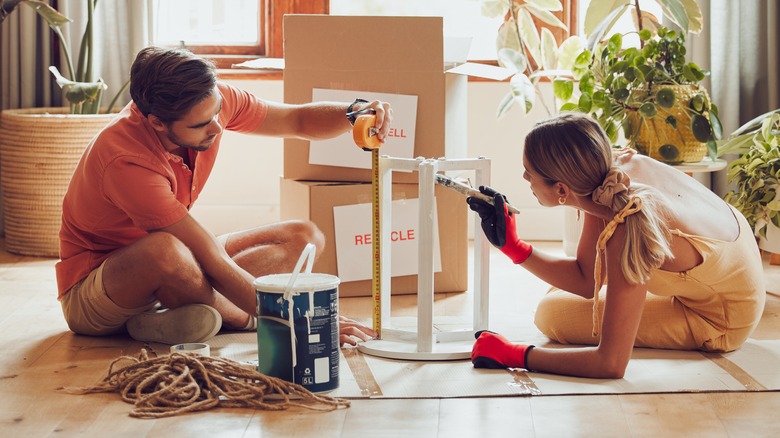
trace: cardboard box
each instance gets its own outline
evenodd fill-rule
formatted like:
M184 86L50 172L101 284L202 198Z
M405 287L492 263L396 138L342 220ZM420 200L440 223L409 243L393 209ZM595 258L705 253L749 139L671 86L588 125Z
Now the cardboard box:
M448 52L463 54L451 62L444 57L443 17L368 17L313 15L287 15L284 20L285 48L284 71L284 98L286 103L305 103L313 100L313 90L351 90L342 100L351 101L357 98L371 99L373 94L383 93L416 97L416 119L412 118L408 127L397 127L396 134L403 132L414 133L413 152L408 156L385 154L402 158L465 158L467 151L467 84L469 75L502 79L512 74L507 69L463 62L468 50L452 50L457 44L448 42ZM370 165L363 168L313 164L309 161L310 141L298 139L284 139L284 178L295 180L330 181L371 181ZM357 150L350 134L344 134L334 151L341 149ZM415 183L418 175L411 173L397 173L394 182ZM402 118L396 109L396 119Z
M329 182L298 181L284 178L281 181L281 216L282 220L299 219L312 220L326 236L326 248L313 267L314 272L331 274L339 277L335 236L334 207L371 203L371 184L346 182L342 183ZM468 289L468 274L467 207L463 195L437 185L435 192L442 271L434 274L434 292L460 292ZM371 279L358 281L342 282L339 288L339 296L371 296ZM393 294L413 294L417 292L417 274L392 277L391 290ZM393 183L393 200L404 199L416 199L418 195L418 184L400 183ZM371 229L370 222L367 229Z

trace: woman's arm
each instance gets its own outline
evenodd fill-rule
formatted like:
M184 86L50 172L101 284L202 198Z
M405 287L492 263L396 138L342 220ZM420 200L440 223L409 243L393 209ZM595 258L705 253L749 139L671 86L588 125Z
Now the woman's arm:
M588 298L593 297L594 280L593 273L595 262L595 245L603 225L602 221L586 213L582 213L584 217L583 227L577 250L576 258L558 256L546 253L535 248L530 257L520 265L542 280L560 289Z
M534 348L528 353L526 367L536 371L575 376L595 378L622 378L632 353L646 295L646 284L630 285L623 275L620 265L620 256L625 239L625 227L619 227L608 243L606 256L603 262L606 266L608 281L606 301L602 320L600 344L596 347L578 348Z

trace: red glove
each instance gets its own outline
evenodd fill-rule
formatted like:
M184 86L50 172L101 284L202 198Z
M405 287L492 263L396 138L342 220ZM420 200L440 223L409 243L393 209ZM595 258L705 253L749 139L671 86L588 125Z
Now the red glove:
M480 192L493 198L493 205L474 197L467 198L467 202L472 210L478 213L481 219L481 226L489 241L516 264L523 263L531 254L534 247L518 238L516 230L516 215L509 212L505 196L486 186L479 186Z
M473 347L471 357L474 368L489 368L493 369L510 368L522 368L527 369L526 364L527 353L535 346L531 345L513 344L504 337L496 333L485 330L475 333L476 341Z

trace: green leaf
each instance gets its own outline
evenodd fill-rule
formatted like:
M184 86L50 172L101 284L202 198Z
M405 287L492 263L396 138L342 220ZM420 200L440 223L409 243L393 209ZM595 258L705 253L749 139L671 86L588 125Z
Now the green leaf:
M623 101L629 96L630 92L625 88L621 88L621 89L616 90L614 94L615 99L619 101Z
M695 34L699 34L703 29L703 16L700 8L696 0L681 0L689 21L688 32Z
M676 100L676 95L673 89L669 88L662 88L658 90L655 96L657 104L662 107L668 109L673 107Z
M583 43L581 38L577 36L571 36L562 42L557 52L558 63L556 68L570 70L576 65L576 61L578 60L580 52L582 51Z
M657 110L656 105L650 102L646 102L639 107L638 111L641 116L645 118L652 118L657 114Z
M734 131L730 136L737 136L748 133L753 132L760 128L764 119L771 116L776 113L780 115L780 109L776 109L756 117L748 122L744 124Z
M641 20L642 24L642 29L648 31L653 35L657 34L658 30L663 27L656 16L644 10L642 10ZM636 29L640 28L636 14L631 14L632 20Z
M503 97L498 106L497 111L497 118L503 117L511 108L515 101L514 98L514 94L510 91Z
M595 80L590 72L580 77L578 89L583 93L593 94L595 90Z
M709 119L711 124L714 140L718 140L722 138L722 125L719 119L717 110L711 110L709 113Z
M525 57L518 50L507 48L501 48L497 54L497 59L500 65L514 71L516 73L525 71L527 66Z
M593 101L592 100L590 95L586 94L582 94L579 99L578 102L578 107L581 112L588 113L592 108Z
M521 36L525 46L529 51L531 55L535 60L539 61L541 57L540 50L540 41L539 32L527 8L521 8L518 14Z
M513 76L510 80L510 87L514 96L514 100L518 102L523 110L524 114L531 110L535 101L535 90L533 84L525 74L519 73Z
M486 17L491 18L503 18L507 13L512 2L505 0L484 0L481 7L481 14Z
M610 142L614 144L617 140L618 129L615 123L610 121L611 122L608 122L604 128L604 130L610 140Z
M545 23L551 26L557 27L568 31L568 27L559 19L552 13L547 10L538 8L532 2L528 2L520 6L535 16L540 20Z
M726 141L720 142L717 143L717 156L721 156L729 154L743 154L753 143L753 134L744 134L740 136L732 137Z
M586 48L592 51L614 25L629 6L628 5L628 0L593 0L588 9L594 5L594 3L601 3L614 1L615 3L619 3L616 8L611 10L606 17L602 20L589 32L586 24L585 32L587 39ZM586 23L587 21L587 12L586 14Z
M541 10L554 11L562 11L563 8L560 0L526 0L526 3L536 8Z
M675 145L671 144L665 144L660 147L658 151L660 156L667 162L671 163L678 162L680 153L679 149Z
M718 146L716 141L714 140L708 140L707 143L707 150L708 154L707 154L710 159L714 161L718 158Z
M24 3L34 9L47 23L51 28L58 28L67 23L73 21L64 16L45 2L34 0L25 0Z
M554 35L547 27L542 28L541 39L541 45L540 49L542 58L541 61L542 67L547 70L555 69L557 65L557 57L556 53L558 48Z
M605 26L605 23L610 16L619 12L620 14L628 8L629 0L592 0L588 6L585 14L584 27L583 31L586 35L590 35L597 31L600 26ZM611 26L603 31L607 32Z
M621 51L622 45L622 35L618 33L611 36L608 41L607 48L610 53L617 53Z
M574 86L574 82L567 78L557 78L553 80L553 89L555 97L565 102L569 100L573 93Z
M700 69L694 62L690 62L682 66L682 74L684 78L688 81L692 83L697 83L703 80L706 76L705 72Z
M710 124L706 117L698 114L695 114L692 118L691 126L692 132L697 141L702 142L706 142L711 139L712 129Z
M503 22L499 28L496 40L497 51L505 48L520 51L520 42L519 36L516 32L515 27L515 22L512 18Z
M582 52L578 54L575 60L575 66L585 67L589 65L591 61L592 57L592 52L586 49L582 51Z
M577 104L572 102L568 102L568 103L563 104L560 109L561 112L576 111L578 108Z
M657 2L664 12L665 16L671 19L671 21L678 25L685 33L689 33L689 18L685 7L680 0L657 0Z
M706 100L702 93L697 93L691 98L689 106L693 110L698 113L702 113L706 109L705 104L706 106Z

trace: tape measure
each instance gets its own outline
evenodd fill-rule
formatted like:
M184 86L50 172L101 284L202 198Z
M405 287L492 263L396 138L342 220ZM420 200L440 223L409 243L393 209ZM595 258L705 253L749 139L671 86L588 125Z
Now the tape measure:
M372 157L372 272L372 291L373 329L377 332L378 338L381 338L381 320L382 316L381 291L381 228L379 198L379 147L383 144L376 136L377 131L374 126L376 121L376 116L372 114L365 114L357 117L353 127L353 139L358 146L367 151L371 151Z

